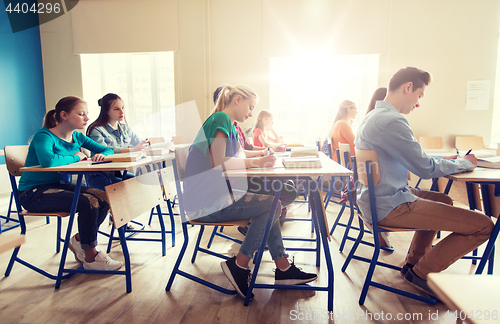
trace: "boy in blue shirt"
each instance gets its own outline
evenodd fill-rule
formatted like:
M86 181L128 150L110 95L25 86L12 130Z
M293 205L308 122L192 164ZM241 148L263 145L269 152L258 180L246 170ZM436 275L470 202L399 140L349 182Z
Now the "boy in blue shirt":
M372 150L376 152L381 176L379 183L374 188L377 205L378 224L382 226L422 229L422 231L416 231L403 267L401 273L409 283L429 294L434 295L426 280L427 274L431 272L440 272L469 252L476 248L488 239L493 227L492 221L485 215L474 211L453 207L452 199L443 193L411 189L407 186L408 170L423 179L443 177L450 174L471 171L477 166L477 160L472 153L462 157L457 155L440 158L429 157L422 149L409 126L408 121L404 116L420 106L419 101L423 96L430 79L429 73L413 67L407 67L399 70L390 80L387 95L384 101L377 101L374 110L366 116L359 128L355 141L356 148L363 150ZM357 184L357 203L366 221L372 222L369 207L368 189L365 185ZM433 239L439 230L453 232L432 247Z

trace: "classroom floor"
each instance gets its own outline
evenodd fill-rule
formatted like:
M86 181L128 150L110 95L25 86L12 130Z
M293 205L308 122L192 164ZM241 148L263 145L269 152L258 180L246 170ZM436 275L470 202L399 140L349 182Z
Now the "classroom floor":
M338 251L343 228L338 228L333 235L330 247L334 264L335 280L334 311L330 315L327 311L327 292L279 290L256 290L254 299L248 307L243 306L243 299L237 296L228 296L178 276L174 282L170 292L165 292L165 287L183 241L182 230L177 216L176 220L177 244L172 248L168 238L167 256L161 257L161 244L157 242L129 242L132 267L132 293L125 293L125 276L77 274L63 282L60 289L54 290L54 282L16 263L9 277L0 276L0 323L236 323L373 323L388 322L411 323L456 323L455 319L450 317L444 304L429 305L371 287L365 305L359 306L358 300L368 264L353 260L344 274L340 269L352 243L347 243L343 254ZM21 248L21 256L52 272L56 272L60 256L55 253L56 220L47 225L42 218L30 217L28 221L28 231L25 244ZM194 273L198 273L207 279L228 288L233 288L220 269L220 260L200 253L194 265L190 263L193 242L199 226L188 229L192 239L181 268ZM391 241L396 250L393 254L380 253L383 260L400 265L403 261L413 233L392 233ZM324 285L326 280L326 267L315 268L315 256L310 252L291 252L289 257L294 256L296 265L306 271L319 273L318 284ZM400 288L415 292L396 271L384 269L375 272L375 279ZM287 222L282 228L284 236L311 237L309 222ZM274 281L273 263L266 252L259 273L258 282L270 283ZM237 253L238 245L217 237L211 249L231 255ZM475 272L470 261L460 260L445 271L448 273L467 274ZM304 217L307 213L307 204L297 203L288 208L288 217ZM339 211L339 205L330 204L327 211L330 227ZM113 259L124 260L119 243L115 243L110 254ZM0 269L4 272L11 254L6 252L0 255ZM5 215L9 196L0 197L0 214ZM241 239L242 235L235 228L226 227L223 232ZM100 236L98 249L105 250L106 237ZM211 229L207 228L201 245L206 246ZM66 263L78 266L70 251ZM360 246L359 250L369 256L372 248ZM104 231L110 231L106 220L100 228ZM138 219L147 224L148 215L144 215ZM409 320L396 321L398 314ZM309 246L309 243L295 243L295 246ZM152 226L157 228L158 222L154 220ZM498 265L494 275L500 275ZM349 215L345 212L344 219Z

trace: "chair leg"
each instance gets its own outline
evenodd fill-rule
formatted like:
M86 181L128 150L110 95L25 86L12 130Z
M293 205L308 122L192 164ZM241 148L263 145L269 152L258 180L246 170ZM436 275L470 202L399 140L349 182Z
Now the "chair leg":
M159 221L161 233L162 251L162 256L165 256L166 254L166 238L165 227L163 217L163 213L162 215L161 209L159 205L156 206Z
M378 233L376 236L374 232L374 236L375 246L374 251L368 270L362 290L359 301L359 305L363 305L369 288L372 283L372 279L376 264L377 264L378 258L380 251L380 246L378 240Z
M107 248L107 253L110 253L112 243L114 235L114 231L115 229L113 224L111 227L111 231L110 231L108 243Z
M184 241L179 254L176 262L173 269L168 282L165 289L166 291L170 291L171 288L176 275L180 270L179 271L180 264L186 251L189 241L189 237L186 223L183 223L182 225L184 237Z
M202 225L201 226L199 233L193 253L193 255L191 261L193 263L194 263L196 258L199 247L201 240L205 227L206 226Z
M350 216L347 224L346 225L345 231L340 245L339 251L342 252L348 237L349 231L351 227L352 222L354 218L354 209L352 205L351 204L350 212Z
M169 215L171 226L171 231L172 247L175 247L175 223L174 216L173 212L172 205L169 199L167 199L167 206L169 211Z
M214 238L215 237L219 226L214 226L213 230L208 243L207 246L207 248L210 248L213 242Z
M345 272L359 245L363 237L365 231L363 222L359 216L358 215L359 227L359 231L358 236L355 241L343 265L341 269L342 272Z
M344 203L341 208L335 221L330 231L330 235L332 235L335 230L335 229L339 223L340 219L343 214L344 211L346 207L346 204Z
M57 231L56 248L56 252L58 253L60 252L60 248L61 242L65 241L64 240L61 236L62 226L62 221L61 217L58 217L57 220Z
M154 208L152 208L151 211L148 223L148 225L151 225L152 218L154 213Z
M124 227L126 227L126 225L125 225L118 229L118 232L122 248L124 259L125 270L126 284L126 292L129 293L132 291L131 270L130 257L126 240Z

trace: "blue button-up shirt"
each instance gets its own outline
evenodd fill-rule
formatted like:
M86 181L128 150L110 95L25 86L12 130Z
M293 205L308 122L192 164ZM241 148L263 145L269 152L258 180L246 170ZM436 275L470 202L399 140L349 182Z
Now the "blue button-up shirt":
M120 153L122 148L126 148L133 147L141 141L138 137L127 124L123 123L118 123L118 129L114 129L109 123L105 126L99 126L94 128L89 135L89 137L98 143L102 145L110 148L116 153ZM94 155L95 151L91 153Z
M447 160L440 158L430 157L424 152L413 133L406 118L392 105L384 101L377 101L375 109L366 116L360 126L354 143L357 149L376 151L381 178L375 188L376 209L378 221L386 217L393 209L404 203L416 201L418 197L412 194L407 186L408 176L408 170L423 179L442 177L450 174L473 170L474 166L471 162L465 159ZM367 186L357 183L357 203L365 220L371 223L370 205Z

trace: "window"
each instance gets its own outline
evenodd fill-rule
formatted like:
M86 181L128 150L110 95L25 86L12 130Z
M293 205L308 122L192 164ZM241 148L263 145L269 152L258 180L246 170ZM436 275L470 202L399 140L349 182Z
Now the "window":
M309 55L294 57L278 57L270 59L270 109L274 117L274 123L277 133L284 138L285 143L301 142L306 143L314 143L318 138L325 139L334 121L339 104L346 99L355 102L358 109L358 114L353 126L354 134L360 122L366 113L366 109L373 93L378 88L378 77L379 55L374 53L367 55L355 55L329 56Z
M130 53L116 54L81 54L82 75L84 99L88 104L90 123L98 117L100 109L97 103L98 99L107 93L117 93L125 102L125 117L128 124L140 138L157 137L164 137L168 142L175 134L175 102L174 79L174 65L173 52L157 52L153 53L142 53L134 54Z

